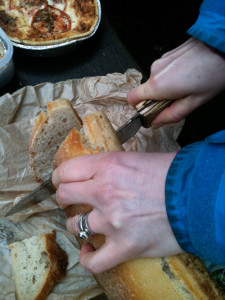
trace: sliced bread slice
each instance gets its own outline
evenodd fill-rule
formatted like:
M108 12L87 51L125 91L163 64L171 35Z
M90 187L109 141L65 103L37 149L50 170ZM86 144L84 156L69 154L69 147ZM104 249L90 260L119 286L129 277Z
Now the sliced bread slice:
M73 107L70 101L66 99L59 99L54 101L47 104L48 113L42 112L36 120L33 129L30 139L30 165L33 172L34 177L35 181L39 182L43 182L48 179L51 174L53 170L53 162L55 154L57 150L62 142L73 128L80 129L82 125L82 121Z
M17 242L10 244L9 247L11 251L13 269L16 291L16 300L45 300L57 282L63 278L66 274L68 262L68 257L64 250L60 248L55 239L55 230L52 233L36 236Z

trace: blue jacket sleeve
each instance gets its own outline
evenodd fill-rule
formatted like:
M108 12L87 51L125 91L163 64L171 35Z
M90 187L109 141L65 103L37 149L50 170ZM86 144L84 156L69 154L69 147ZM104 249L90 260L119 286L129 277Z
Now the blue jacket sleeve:
M175 236L180 246L184 251L188 252L219 265L225 266L225 129L210 136L203 141L189 145L180 150L172 163L168 172L166 183L166 204L168 217Z
M187 33L203 42L212 47L216 49L225 53L225 0L204 0L201 6L198 18L196 22L187 32Z

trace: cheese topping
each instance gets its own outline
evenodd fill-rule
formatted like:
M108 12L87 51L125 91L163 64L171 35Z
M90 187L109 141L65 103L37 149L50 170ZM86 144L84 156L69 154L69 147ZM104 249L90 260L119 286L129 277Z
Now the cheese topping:
M49 44L76 38L88 35L93 31L98 19L98 6L96 0L5 0L7 1L0 0L0 26L13 41L26 43L27 44Z

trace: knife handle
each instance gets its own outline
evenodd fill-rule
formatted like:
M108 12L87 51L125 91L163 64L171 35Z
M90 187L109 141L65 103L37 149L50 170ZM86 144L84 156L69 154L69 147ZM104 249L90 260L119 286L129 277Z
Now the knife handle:
M153 120L162 110L170 105L174 100L146 100L137 104L136 108L137 110L140 114L140 116L142 124L143 127L148 128L150 127Z

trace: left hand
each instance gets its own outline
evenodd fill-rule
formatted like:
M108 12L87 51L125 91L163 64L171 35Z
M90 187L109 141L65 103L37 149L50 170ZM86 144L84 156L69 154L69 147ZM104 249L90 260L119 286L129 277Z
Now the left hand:
M153 120L152 125L155 129L165 124L177 122L181 120L198 107L202 105L224 90L225 86L225 60L216 53L212 52L209 47L195 38L191 38L180 46L165 54L159 59L154 62L151 67L150 78L144 83L129 91L127 95L127 100L131 105L135 106L140 102L144 100L164 100L169 99L176 100L170 106L166 108Z
M80 256L80 262L83 267L89 270L93 273L100 273L130 259L141 257L156 257L167 256L177 254L182 252L175 238L169 223L166 211L165 202L165 183L168 170L171 163L176 153L146 153L124 152L111 152L93 155L81 156L64 162L54 171L52 179L54 184L57 188L56 198L59 205L63 208L75 204L84 204L89 205L94 208L88 217L88 222L90 229L96 233L105 235L106 239L105 244L96 251L90 244L84 244L81 249ZM67 219L67 228L69 232L75 235L79 232L78 223L79 215Z

